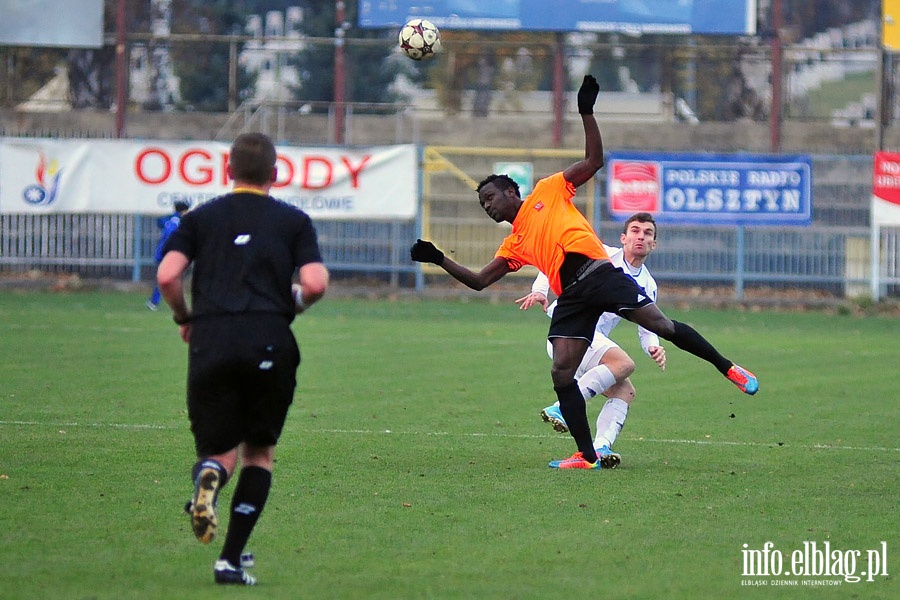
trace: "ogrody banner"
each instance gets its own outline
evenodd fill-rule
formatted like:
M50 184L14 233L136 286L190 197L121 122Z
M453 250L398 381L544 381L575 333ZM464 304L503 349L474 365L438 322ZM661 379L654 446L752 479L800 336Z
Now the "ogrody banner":
M230 187L226 169L230 144L214 142L185 142L0 138L0 213L31 214L60 213L120 213L165 214L171 212L174 201L183 200L194 206L228 192ZM417 177L416 148L413 144L383 147L355 148L306 148L277 146L277 179L270 193L277 198L304 210L314 218L331 219L412 219L417 211Z

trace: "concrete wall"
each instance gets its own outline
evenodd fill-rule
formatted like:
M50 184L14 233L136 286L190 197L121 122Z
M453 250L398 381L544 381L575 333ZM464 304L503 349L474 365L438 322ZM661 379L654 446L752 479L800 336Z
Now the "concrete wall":
M415 142L436 145L547 148L553 146L553 120L548 113L516 113L477 118L467 114L451 116L419 112L385 116L351 115L347 120L346 144L365 145ZM628 123L598 115L606 150L635 149L671 151L770 152L770 124L755 122L714 123ZM125 121L126 138L191 140L232 139L245 125L245 119L222 114L196 113L144 113L127 113ZM109 112L73 111L62 113L25 112L0 110L0 136L63 137L115 137L115 115ZM783 125L781 153L870 154L877 149L876 129L789 122ZM283 144L332 144L333 127L328 115L281 111L253 115L247 130L266 132ZM566 117L563 129L563 147L579 147L582 143L581 124L576 114ZM900 150L900 127L885 130L883 148Z

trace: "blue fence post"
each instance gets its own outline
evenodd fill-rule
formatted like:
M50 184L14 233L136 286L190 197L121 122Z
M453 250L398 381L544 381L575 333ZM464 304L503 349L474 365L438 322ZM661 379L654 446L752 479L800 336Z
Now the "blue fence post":
M870 269L871 273L870 286L872 300L877 303L880 299L881 291L881 287L879 282L880 276L880 225L874 217L871 217L870 240Z
M417 176L418 194L417 211L415 225L415 236L420 239L423 234L423 216L422 218L423 206L424 172L425 168L424 161L424 147L418 143L417 147L418 163L419 167ZM415 270L415 291L422 291L425 286L425 282L422 267L422 263L413 263Z
M400 259L400 254L403 241L401 237L399 223L395 220L391 220L389 227L390 249L390 273L389 278L390 282L390 286L393 290L399 286L399 275L401 270Z
M745 264L744 258L745 254L745 225L738 225L736 239L736 259L735 282L735 292L737 300L743 300Z
M143 261L142 250L142 233L143 229L142 224L143 219L141 214L135 214L133 222L133 257L134 257L132 273L132 282L137 283L140 281L141 267Z

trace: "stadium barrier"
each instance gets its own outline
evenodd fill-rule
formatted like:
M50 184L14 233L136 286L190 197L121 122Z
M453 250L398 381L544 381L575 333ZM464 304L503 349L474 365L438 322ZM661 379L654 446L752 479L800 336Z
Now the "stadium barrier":
M701 289L722 285L738 300L750 288L802 290L840 297L868 296L871 283L870 207L872 167L871 156L813 156L813 224L808 227L732 227L662 224L658 248L648 263L661 285L695 286ZM407 251L415 237L429 238L460 263L477 269L490 261L509 225L494 223L483 214L474 191L475 184L502 163L530 163L535 178L563 169L580 156L578 151L459 148L429 146L422 149L420 213L413 218L386 220L316 220L325 262L336 275L399 288L423 289L435 283L446 283L449 277L434 266L411 263ZM30 271L150 283L155 271L153 251L159 235L154 214L0 214L0 269L7 274L24 274ZM575 201L592 220L601 238L613 246L619 241L620 224L611 219L604 201L605 168L596 181L580 189ZM900 297L900 228L885 227L879 233L881 297ZM523 268L523 288L535 271Z

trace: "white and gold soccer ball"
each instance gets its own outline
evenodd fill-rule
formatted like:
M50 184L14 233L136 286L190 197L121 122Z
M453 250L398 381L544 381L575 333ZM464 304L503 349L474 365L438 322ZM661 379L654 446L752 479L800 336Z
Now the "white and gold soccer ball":
M399 33L399 45L402 51L410 58L416 61L433 57L440 50L441 44L440 32L437 27L428 20L415 18L409 21L402 27Z

